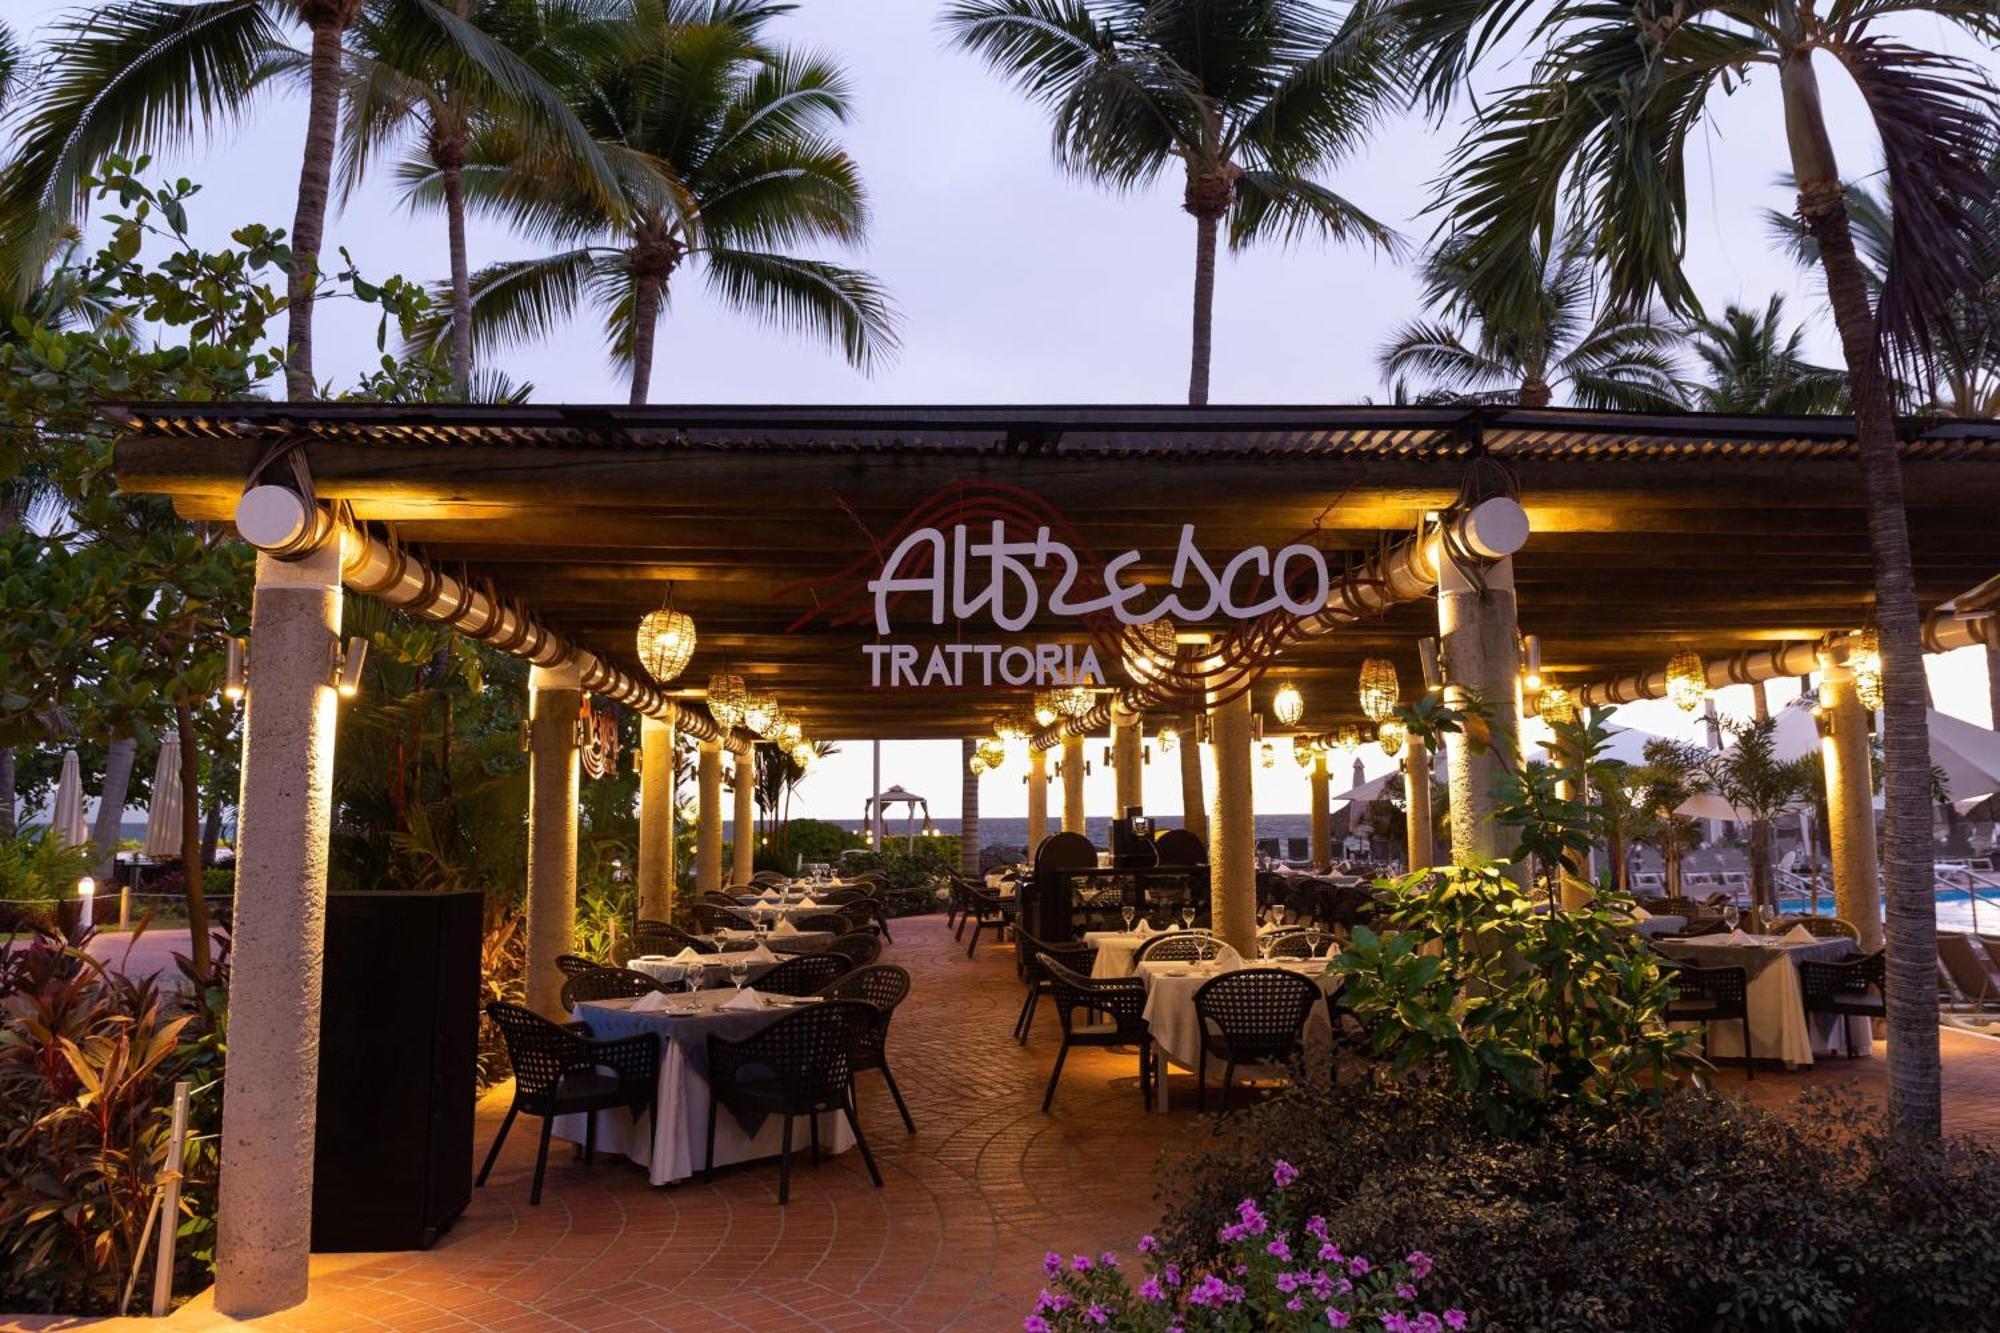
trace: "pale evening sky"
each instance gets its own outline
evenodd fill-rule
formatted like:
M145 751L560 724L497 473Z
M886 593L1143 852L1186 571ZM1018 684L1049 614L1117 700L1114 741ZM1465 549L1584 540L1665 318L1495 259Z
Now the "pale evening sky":
M1122 197L1064 177L1052 165L1043 115L971 58L944 48L929 0L804 0L782 31L845 62L859 109L846 135L873 199L872 239L858 261L885 279L903 313L903 352L870 379L823 351L718 309L685 277L659 336L653 400L744 403L1175 402L1184 400L1194 224L1180 209L1178 180ZM1218 266L1213 401L1342 403L1382 394L1375 351L1397 325L1420 312L1409 268L1357 249L1309 245L1226 256ZM1711 309L1785 292L1794 319L1815 311L1814 286L1768 243L1761 210L1790 207L1775 179L1787 166L1773 78L1761 71L1705 127L1691 174L1689 272ZM160 157L159 170L188 175L207 187L193 208L207 240L252 219L289 227L302 131L302 99L274 94L238 130ZM1463 128L1404 115L1385 124L1366 151L1328 176L1343 193L1418 243L1429 234L1428 187ZM442 219L401 210L383 179L357 195L329 226L328 254L345 245L367 275L435 279L446 267ZM623 401L623 387L586 318L554 341L497 358L544 401ZM960 795L956 743L886 744L882 778L930 796L934 815L956 815ZM869 745L849 742L802 786L793 813L853 819L869 781ZM317 370L341 382L374 360L373 320L337 305L321 314ZM1938 706L1990 726L1978 649L1929 660ZM1873 134L1843 76L1824 74L1837 147L1850 176L1878 166ZM1283 755L1277 769L1257 773L1261 811L1305 810L1304 774ZM1019 765L983 783L981 809L992 817L1026 812ZM73 6L65 0L7 0L5 18L24 39ZM1700 727L1663 703L1624 709L1622 723L1699 739ZM501 228L474 223L470 258L477 265L532 252ZM1146 775L1149 809L1178 811L1177 766L1156 761ZM1996 63L1934 20L1917 20L1908 37ZM1096 762L1087 797L1094 817L1112 807L1107 766ZM1833 360L1831 328L1818 319L1807 326L1813 355ZM1720 696L1724 713L1748 713L1744 689Z

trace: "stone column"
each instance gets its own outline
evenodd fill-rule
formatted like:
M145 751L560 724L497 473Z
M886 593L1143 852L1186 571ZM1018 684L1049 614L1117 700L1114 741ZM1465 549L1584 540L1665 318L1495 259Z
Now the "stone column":
M250 647L255 675L245 708L236 868L237 904L233 930L229 1092L222 1129L216 1307L233 1318L255 1317L294 1306L307 1296L325 904L337 704L329 673L341 623L341 547L337 541L295 563L257 556Z
M1463 733L1446 735L1453 860L1463 863L1475 858L1499 860L1512 852L1515 839L1493 821L1493 783L1503 770L1499 752L1504 751L1510 764L1518 759L1521 722L1520 661L1513 567L1511 557L1488 565L1483 574L1484 591L1447 558L1443 563L1439 586L1440 653L1446 680L1444 696L1447 705L1464 710L1476 700L1483 705L1490 737L1483 753L1476 754Z
M1323 749L1315 751L1309 773L1310 783L1310 844L1311 860L1315 869L1323 869L1331 864L1331 834L1330 779L1326 753Z
M1989 725L1992 729L2000 730L2000 638L1990 638L1985 645L1985 660L1988 678L1990 719Z
M525 981L527 1006L551 1019L567 1020L560 999L563 977L554 960L560 955L573 952L580 782L576 727L582 700L578 672L573 664L549 668L535 667L530 672L530 739Z
M1256 922L1254 805L1250 693L1244 690L1226 702L1210 701L1211 741L1206 754L1212 785L1209 852L1212 929L1248 960L1256 956L1257 928Z
M1063 792L1062 831L1083 834L1085 830L1085 804L1084 800L1085 766L1084 737L1066 732L1062 739L1061 779Z
M696 889L698 893L721 890L723 876L722 845L721 744L719 740L700 741L698 751L698 798L696 844Z
M669 921L671 916L676 878L674 826L676 724L647 715L641 721L640 811L638 828L637 915L646 920Z
M1048 835L1049 784L1048 779L1048 750L1031 745L1029 750L1027 786L1028 858L1032 862L1040 844Z
M977 881L981 878L980 856L979 797L980 775L972 770L971 762L977 753L978 743L973 737L961 740L960 770L961 792L960 840L961 844L960 873L969 879Z
M1863 951L1880 950L1883 943L1882 906L1873 805L1869 720L1855 690L1852 673L1844 666L1830 664L1821 676L1820 701L1828 728L1820 746L1828 799L1829 834L1836 914L1857 926Z
M1204 768L1200 746L1197 742L1198 724L1203 714L1198 711L1189 711L1180 718L1178 749L1182 791L1183 827L1194 834L1206 844L1208 840L1207 810L1203 792Z
M1588 850L1582 852L1577 873L1562 875L1561 902L1566 909L1580 909L1589 905L1595 878L1594 854ZM1564 777L1556 782L1556 794L1559 799L1587 803L1589 799L1587 783ZM1565 764L1573 765L1578 761L1574 749L1552 739L1551 755Z
M1143 773L1144 763L1142 718L1114 705L1111 718L1111 731L1115 786L1115 802L1114 817L1123 817L1130 807L1143 807Z
M755 872L754 861L757 843L755 805L755 748L752 744L736 756L733 822L731 884L749 884Z
M1435 860L1433 826L1431 761L1425 740L1412 733L1406 739L1402 758L1405 792L1407 860L1409 871L1431 868Z

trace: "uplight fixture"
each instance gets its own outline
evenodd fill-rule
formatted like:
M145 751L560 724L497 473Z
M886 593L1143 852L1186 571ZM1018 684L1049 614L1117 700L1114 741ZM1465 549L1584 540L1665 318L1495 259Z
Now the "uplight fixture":
M1541 645L1538 635L1530 634L1522 637L1522 651L1524 664L1523 687L1530 694L1538 692L1542 689L1541 665Z
M337 693L343 698L354 698L359 692L369 644L367 638L356 636L349 639L344 653L336 654L334 683Z
M1400 701L1400 681L1395 664L1387 659L1370 657L1363 662L1360 669L1359 690L1359 701L1363 714L1371 721L1380 722L1393 716Z
M1273 697L1272 704L1272 713L1283 726L1295 726L1303 717L1305 705L1302 693L1296 683L1288 679L1281 683Z
M247 645L245 640L239 637L232 637L227 641L225 674L222 692L225 699L231 702L241 701L245 696L247 681Z
M1690 648L1683 646L1672 655L1666 667L1665 684L1668 698L1683 711L1692 713L1699 708L1707 690L1706 671L1702 658Z
M691 616L673 607L673 585L669 584L665 605L642 618L637 633L637 649L642 665L657 682L665 684L678 677L691 659L697 643L696 628Z
M1426 637L1418 640L1419 659L1426 690L1431 693L1441 693L1445 684L1442 661L1437 638Z

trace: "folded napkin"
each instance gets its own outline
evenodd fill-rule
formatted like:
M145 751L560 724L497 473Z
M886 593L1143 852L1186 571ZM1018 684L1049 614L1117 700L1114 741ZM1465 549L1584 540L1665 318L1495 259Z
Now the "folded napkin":
M1782 941L1786 943L1814 943L1818 937L1814 936L1811 931L1801 924L1796 924L1782 936Z
M764 1004L763 997L753 988L745 988L723 1003L720 1007L726 1010L741 1011L761 1008Z
M706 956L689 946L684 948L677 954L666 960L672 963L684 965L702 963Z
M1653 914L1649 912L1642 906L1634 904L1631 910L1631 916L1635 921L1644 922L1651 919Z
M632 1012L661 1012L669 1007L670 996L661 992L650 992L638 997L628 1009Z
M1225 944L1209 965L1217 972L1240 970L1244 965L1242 957L1233 947Z
M796 905L800 910L815 910L820 906L809 894L799 901Z
M1755 945L1760 942L1739 928L1731 931L1721 938L1720 942L1735 945Z
M783 895L776 890L768 888L758 895L758 902L775 902L780 901Z
M772 930L772 934L795 935L799 933L797 928L788 917L781 917L776 923Z
M636 955L631 961L635 963L666 963L672 961L667 955L659 954Z
M1151 936L1155 931L1147 920L1141 917L1132 933L1143 939Z

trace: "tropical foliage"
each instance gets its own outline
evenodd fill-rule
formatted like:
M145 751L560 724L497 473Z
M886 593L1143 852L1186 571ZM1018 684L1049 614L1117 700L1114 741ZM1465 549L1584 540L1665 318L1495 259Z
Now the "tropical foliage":
M1720 318L1697 316L1687 326L1687 345L1705 377L1694 389L1694 405L1705 411L1789 415L1839 412L1845 405L1846 379L1842 372L1810 363L1803 352L1803 329L1785 324L1782 297L1774 293L1761 311L1728 304Z

